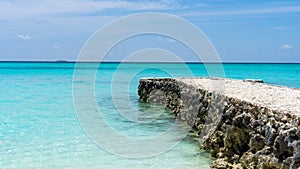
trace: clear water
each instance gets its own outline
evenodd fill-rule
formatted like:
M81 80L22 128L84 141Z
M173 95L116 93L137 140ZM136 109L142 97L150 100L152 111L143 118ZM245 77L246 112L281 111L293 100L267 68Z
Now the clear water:
M85 133L79 124L73 103L72 92L73 63L0 63L0 164L0 168L95 168L99 169L114 168L158 168L171 169L178 168L182 169L193 168L209 168L211 160L208 154L199 150L199 144L190 137L187 137L171 150L151 158L137 159L123 158L107 152L98 147ZM116 110L111 94L112 90L120 94L118 104L119 108L127 110L129 106L141 111L145 109L145 105L138 103L137 89L138 81L141 77L157 76L187 76L187 72L182 69L181 65L175 64L129 64L122 67L118 64L107 64L100 65L95 78L95 90L97 102L109 124L122 134L134 137L140 137L159 134L173 122L173 117L165 112L161 118L150 124L144 124L134 123L125 119ZM262 79L267 83L292 87L300 88L300 64L224 64L225 77L240 79L250 78L257 79ZM200 64L189 64L188 66L195 76L209 76L204 66ZM90 64L85 64L81 70L86 73L91 73ZM130 105L121 102L125 96L130 98ZM123 78L114 79L116 72ZM86 85L91 85L83 82L74 82Z

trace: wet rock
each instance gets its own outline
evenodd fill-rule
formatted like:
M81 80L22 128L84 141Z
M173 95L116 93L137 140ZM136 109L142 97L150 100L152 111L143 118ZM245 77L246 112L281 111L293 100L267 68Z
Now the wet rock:
M254 134L256 135L252 135L250 139L249 145L250 149L250 151L255 152L259 151L259 150L263 149L263 148L265 145L264 141L265 139L262 135L258 134Z
M214 161L213 162L211 166L211 168L216 169L232 169L233 167L233 165L229 163L228 163L226 158L221 158L223 159L218 159Z
M247 142L248 144L249 133L243 129L233 126L231 126L227 131L225 134L224 142L224 146L232 151L228 152L230 153L236 154L240 154L243 152L248 150L249 148Z
M240 160L242 167L249 169L255 169L257 165L258 157L254 154L251 152L247 152L245 153L244 153L240 159Z
M273 144L275 139L277 135L277 133L275 129L271 127L273 126L270 125L266 125L265 128L265 144L267 145L271 145Z
M261 155L257 157L259 158L258 159L256 168L261 169L280 169L282 165L278 160L277 158L271 156L265 155Z
M264 83L262 79L246 79L243 81L248 82L260 83Z

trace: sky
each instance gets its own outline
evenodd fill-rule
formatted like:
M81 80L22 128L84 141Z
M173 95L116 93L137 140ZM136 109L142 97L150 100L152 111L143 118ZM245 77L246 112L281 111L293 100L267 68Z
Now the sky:
M253 0L249 1L233 0L134 0L28 0L0 0L0 61L49 61L64 60L75 61L87 40L98 30L105 25L123 16L137 13L152 12L160 12L175 15L189 21L202 31L209 39L216 49L222 62L273 62L300 63L300 0ZM117 45L106 57L107 61L121 61L127 56L137 50L148 48L163 48L179 55L185 61L194 61L195 58L192 53L176 40L167 37L144 35L146 36L133 37L122 44Z

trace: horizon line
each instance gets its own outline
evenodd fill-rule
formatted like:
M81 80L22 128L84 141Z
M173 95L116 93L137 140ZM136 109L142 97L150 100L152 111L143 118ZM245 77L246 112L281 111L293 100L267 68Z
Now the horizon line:
M195 61L177 62L136 62L132 61L128 62L116 61L100 61L102 62L94 61L76 61L60 60L52 61L54 60L42 61L34 60L30 61L20 60L0 60L0 63L40 63L133 63L144 64L148 63L155 64L178 64L182 63L193 64L300 64L300 62L263 62L239 61L233 62L235 61L221 62L199 62Z

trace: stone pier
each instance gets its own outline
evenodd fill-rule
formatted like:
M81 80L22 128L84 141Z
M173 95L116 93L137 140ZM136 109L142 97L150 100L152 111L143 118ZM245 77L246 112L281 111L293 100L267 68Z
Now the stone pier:
M269 85L259 82L228 79L206 78L145 78L140 80L138 91L140 97L140 101L161 104L165 105L166 108L171 110L177 118L191 126L191 130L195 133L195 137L199 137L200 147L210 152L215 159L212 164L212 168L216 168L275 169L295 169L300 167L300 89Z

